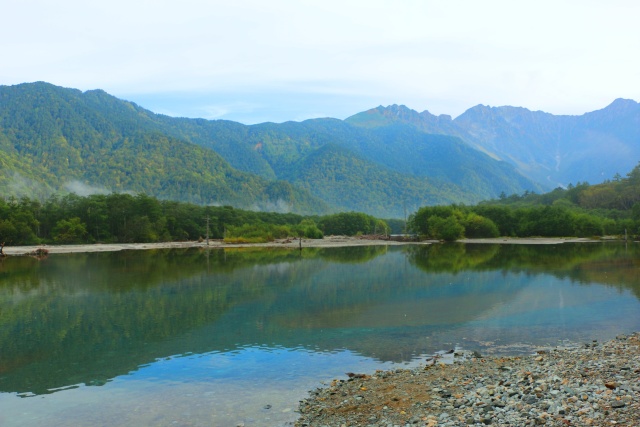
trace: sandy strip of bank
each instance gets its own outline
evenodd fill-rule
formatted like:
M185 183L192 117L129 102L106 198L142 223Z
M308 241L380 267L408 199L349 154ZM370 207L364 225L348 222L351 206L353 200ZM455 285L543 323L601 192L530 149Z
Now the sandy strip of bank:
M567 237L559 238L540 237L530 238L504 237L499 237L497 238L488 238L466 239L461 239L457 242L466 243L478 243L485 244L489 243L508 244L526 244L530 245L532 244L547 245L552 244L575 243L601 242L604 240L599 240L588 238Z
M257 244L228 244L220 240L210 240L209 245L205 242L190 241L182 242L143 243L117 244L95 244L61 245L13 246L4 246L5 255L25 255L42 248L46 249L50 254L102 252L111 252L127 250L143 250L185 248L243 248L254 247L277 248L290 248L295 249L300 247L299 239L281 239L273 242ZM404 242L343 236L329 236L322 239L302 239L302 247L338 247L384 245L423 244L428 244L433 242Z
M51 254L102 252L111 252L127 250L143 250L185 248L243 248L254 247L277 248L300 248L300 243L298 239L282 239L267 243L255 244L228 244L220 240L211 239L208 246L205 242L192 241L178 242L111 244L48 245L20 246L5 246L4 251L5 255L25 255L42 248L46 249ZM404 242L359 237L339 236L328 236L322 239L303 239L301 247L342 247L380 245L399 245L414 244L421 245L437 243L438 241ZM601 242L603 241L586 238L522 238L500 237L501 238L463 239L457 241L463 243L492 244L542 244L547 245L552 244Z

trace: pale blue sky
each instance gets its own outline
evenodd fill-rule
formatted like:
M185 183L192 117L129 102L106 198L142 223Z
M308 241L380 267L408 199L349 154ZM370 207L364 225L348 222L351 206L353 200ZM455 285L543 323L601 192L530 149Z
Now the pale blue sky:
M3 0L0 30L0 85L39 81L85 90L98 88L152 110L167 115L232 120L248 123L327 117L343 118L378 105L403 104L420 111L456 116L475 105L511 105L558 114L578 114L602 108L618 97L640 100L640 2L633 0L442 0L290 1L126 0L95 1L65 0Z

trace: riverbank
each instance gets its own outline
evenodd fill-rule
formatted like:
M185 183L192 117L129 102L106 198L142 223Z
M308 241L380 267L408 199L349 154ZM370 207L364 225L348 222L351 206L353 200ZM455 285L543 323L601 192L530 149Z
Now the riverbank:
M465 243L488 244L536 244L544 245L568 243L591 243L615 240L611 238L606 238L599 240L588 238L566 237L559 238L557 237L533 237L529 238L511 237L500 237L496 238L491 238L461 239L457 242Z
M329 236L322 239L302 239L302 245L298 239L281 239L266 243L244 243L238 244L226 243L221 240L210 239L209 243L196 241L176 242L142 243L90 244L66 245L44 245L22 246L5 246L3 252L7 255L27 255L44 248L50 254L73 253L106 252L111 252L127 250L181 249L188 248L242 248L255 247L278 248L321 247L338 247L384 245L423 244L427 244L431 242L399 242L369 237Z
M400 245L413 244L421 245L437 243L439 241L428 241L412 242L394 241L368 236L353 237L347 236L328 236L322 239L303 239L301 245L299 239L281 239L266 243L250 243L234 244L226 243L221 240L210 240L208 245L204 242L193 241L179 242L102 244L54 245L13 246L5 246L3 252L7 255L29 255L40 249L45 249L50 254L73 253L106 252L111 252L127 250L141 250L193 248L243 248L254 247L277 248L322 247L338 247L384 245ZM490 238L488 239L463 239L458 241L462 243L495 244L551 244L597 242L602 241L584 238Z
M350 378L333 381L330 386L310 392L311 397L301 402L299 407L300 417L295 425L299 427L316 426L482 426L486 425L513 426L545 425L550 426L640 426L640 333L620 337L602 344L594 342L577 347L539 350L536 354L524 357L498 357L484 358L480 355L463 352L436 355L419 368L367 374L349 374ZM448 357L451 364L442 363Z

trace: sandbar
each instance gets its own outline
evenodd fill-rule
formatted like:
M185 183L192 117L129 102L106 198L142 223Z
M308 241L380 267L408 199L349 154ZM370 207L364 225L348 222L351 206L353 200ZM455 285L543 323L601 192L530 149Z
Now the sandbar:
M145 243L126 243L59 245L6 246L3 252L7 255L24 255L29 254L39 249L46 249L50 254L105 252L112 252L128 250L180 249L189 248L244 248L253 247L278 248L321 247L338 247L384 245L427 244L432 242L400 242L383 239L364 237L334 236L328 236L322 239L302 239L302 246L299 239L280 239L266 243L226 243L221 240L210 239L209 243L196 241Z
M104 252L113 252L127 250L180 249L187 248L246 248L253 247L276 248L289 248L294 249L302 247L326 248L339 247L382 245L394 246L411 244L416 245L423 245L439 243L435 240L417 241L397 241L368 236L327 236L322 239L302 239L302 245L298 238L280 239L266 243L226 243L222 240L210 239L209 243L197 241L165 242L153 243L105 243L65 245L4 246L4 254L12 256L19 255L27 255L43 247L50 254ZM482 244L529 244L544 245L568 243L593 243L611 239L599 240L595 239L570 237L564 238L548 238L544 237L530 238L499 237L497 238L459 239L459 243Z

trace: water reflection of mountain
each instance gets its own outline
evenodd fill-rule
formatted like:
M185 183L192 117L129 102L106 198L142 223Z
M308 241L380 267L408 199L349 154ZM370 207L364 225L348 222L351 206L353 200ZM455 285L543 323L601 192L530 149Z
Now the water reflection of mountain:
M497 316L515 302L530 301L530 276L553 275L589 285L594 277L611 286L629 288L638 294L637 253L620 246L593 244L564 249L492 246L437 245L426 247L373 247L333 250L243 250L127 252L52 256L41 262L28 258L5 259L0 265L0 381L1 391L44 393L53 388L81 383L98 384L160 358L177 354L232 350L247 345L261 345L315 348L324 352L344 348L385 360L401 360L429 349L426 338L468 326L479 319ZM554 304L553 298L540 298L541 304ZM585 298L577 291L574 300Z

